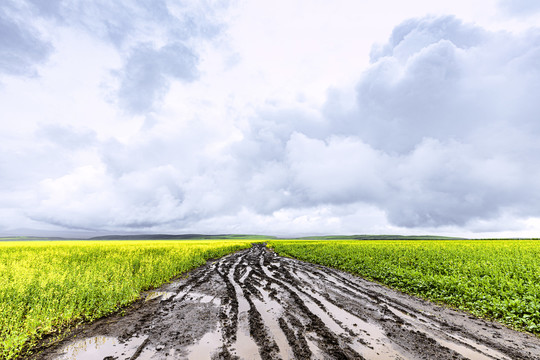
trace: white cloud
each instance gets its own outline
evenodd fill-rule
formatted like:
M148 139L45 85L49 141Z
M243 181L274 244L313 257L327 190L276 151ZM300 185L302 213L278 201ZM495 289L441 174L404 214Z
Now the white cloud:
M9 29L10 39L22 39L8 53L19 58L19 64L0 54L2 77L0 87L0 175L0 233L23 227L98 231L239 232L287 234L332 233L383 233L506 234L510 231L533 233L540 216L538 154L540 73L540 30L493 31L495 19L484 15L496 12L496 2L484 1L485 14L470 22L479 11L462 1L450 6L412 1L407 6L388 1L372 9L357 2L339 1L329 9L325 2L296 3L278 2L269 7L249 2L214 4L210 3L159 1L150 7L139 1L105 2L26 2L5 4L0 10L0 25ZM438 16L455 10L458 16Z

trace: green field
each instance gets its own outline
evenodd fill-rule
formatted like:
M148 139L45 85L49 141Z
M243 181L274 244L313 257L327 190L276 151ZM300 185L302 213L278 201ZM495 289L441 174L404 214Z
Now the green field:
M418 296L468 311L478 316L496 320L518 329L540 334L540 240L451 240L349 241L283 241L275 240L268 243L279 254L344 270Z
M243 248L250 248L251 240L210 240L186 241L170 240L155 241L8 241L0 243L0 358L10 359L22 354L44 335L54 333L80 322L92 320L111 313L136 300L143 291L160 285L188 270L205 263L206 259L216 258Z

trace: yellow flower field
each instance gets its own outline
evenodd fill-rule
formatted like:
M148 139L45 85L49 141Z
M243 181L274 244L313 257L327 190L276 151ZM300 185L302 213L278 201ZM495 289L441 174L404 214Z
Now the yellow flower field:
M145 241L16 241L0 242L0 357L9 359L20 355L42 337L78 322L92 320L110 313L136 300L143 291L160 285L192 268L202 265L207 259L216 258L243 248L250 248L251 240L200 240L196 241L178 240Z

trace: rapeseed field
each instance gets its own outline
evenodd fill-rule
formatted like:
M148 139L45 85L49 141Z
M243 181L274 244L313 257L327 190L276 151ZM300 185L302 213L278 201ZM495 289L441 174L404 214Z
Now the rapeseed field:
M53 334L82 321L89 321L111 313L135 301L142 291L156 287L193 268L204 264L207 259L217 258L240 249L250 247L251 241L247 240L156 241L9 241L0 243L0 359L10 359L23 354L44 335Z

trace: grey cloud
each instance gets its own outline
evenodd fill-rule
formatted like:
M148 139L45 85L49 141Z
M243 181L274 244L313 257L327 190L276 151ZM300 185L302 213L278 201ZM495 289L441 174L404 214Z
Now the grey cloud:
M88 147L97 144L97 137L95 131L88 129L76 129L72 127L59 125L44 125L35 133L38 140L42 139L56 145L69 149L76 149Z
M204 219L225 215L238 211L231 194L221 187L215 174L195 174L191 172L188 180L179 166L165 165L167 166L141 166L141 171L134 170L118 176L103 172L76 171L64 177L42 183L40 190L43 194L40 203L28 213L31 219L72 229L109 229L113 231L144 230L149 231L166 228L177 229L185 228ZM51 207L58 210L51 212Z
M540 45L539 37L528 34L522 38L502 33L489 34L468 25L458 26L459 22L451 21L459 38L464 37L468 30L474 34L484 33L474 46L462 47L449 39L457 38L446 27L443 33L438 31L439 26L426 26L424 19L417 22L422 31L410 30L405 38L412 44L409 48L401 41L397 46L392 39L388 48L405 47L398 55L380 57L364 75L357 88L358 110L347 122L352 130L373 146L382 150L403 153L409 152L425 137L440 139L453 139L467 142L505 124L504 126L532 124L530 118L539 106L531 97L537 86L538 70L532 58L537 58ZM434 29L431 36L424 36L425 29ZM430 38L419 50L416 44ZM441 20L434 20L434 24L440 24Z
M121 85L119 91L120 104L133 113L144 113L152 109L154 105L168 90L171 79L187 81L193 81L198 75L197 65L198 59L191 49L179 43L174 43L155 50L150 44L142 45L134 49L128 58L125 67L121 73Z
M290 139L287 145L288 155L287 162L293 177L292 183L297 189L304 189L306 198L305 203L310 205L323 203L340 204L380 199L386 191L382 176L382 170L380 166L385 160L384 155L374 150L357 138L339 137L331 137L324 141L309 138L302 134L295 133Z
M205 2L185 3L179 3L160 0L150 2L141 0L127 0L111 2L102 0L90 2L86 1L63 2L63 6L57 9L63 22L76 26L83 27L93 34L108 40L120 48L130 47L135 38L144 38L150 36L159 36L170 42L188 40L194 38L209 38L215 36L221 28L221 24L213 17L216 10Z
M92 233L96 228L94 223L86 221L81 225L77 222L73 222L64 218L60 220L53 215L42 214L36 215L29 213L27 215L30 220L35 221L39 223L44 223L48 225L56 226L62 229L75 230L86 231Z
M463 115L463 109L456 108L460 90L461 81L465 74L460 53L453 43L445 39L427 46L409 58L406 64L401 65L393 59L383 58L370 69L357 87L358 111L356 124L358 133L375 147L389 151L404 152L409 151L425 136L449 138L465 133L470 123L469 114Z
M150 231L167 228L177 229L186 227L205 219L237 212L246 200L241 197L243 184L237 183L232 164L229 160L206 154L205 149L214 142L218 134L194 119L185 123L182 130L170 129L166 132L157 125L125 143L109 140L99 145L100 166L76 167L66 174L42 181L39 188L40 202L30 213L32 219L69 228L95 228L126 231L130 229Z
M538 187L529 182L526 175L537 179L538 159L522 157L538 146L534 138L540 129L536 120L540 105L532 97L540 80L537 63L530 58L539 59L540 39L532 33L521 36L512 36L502 33L490 33L449 18L410 21L397 28L386 47L386 55L378 57L359 83L357 89L358 109L344 121L346 126L373 147L391 156L393 160L386 164L387 169L394 169L381 176L391 189L373 203L386 209L390 221L396 225L409 227L457 225L464 226L475 219L493 219L507 211L528 210L528 216L539 216L540 208L529 206L529 199L537 199ZM463 42L470 32L470 39Z
M34 64L45 61L52 49L51 45L44 41L31 24L38 19L46 19L50 29L58 25L81 29L115 46L124 60L123 67L115 72L119 76L120 83L117 94L119 102L128 112L137 114L151 111L168 90L172 80L188 82L198 78L198 58L195 47L198 42L213 38L221 31L222 25L215 13L225 5L213 6L206 2L179 3L160 0L151 2L139 0L107 1L68 1L54 0L48 1L28 0L16 6L4 5L0 9L0 71L16 74L30 74L35 71Z
M534 100L540 81L538 67L540 39L534 30L522 36L503 33L492 33L450 17L411 20L397 27L389 41L373 58L373 63L360 79L356 88L356 106L346 109L338 91L331 93L321 117L307 116L305 121L297 121L293 112L258 113L263 119L255 122L243 143L250 145L251 153L243 156L249 178L253 189L266 188L266 192L249 194L258 201L249 204L254 211L264 213L268 211L268 202L289 208L307 208L351 204L370 204L383 210L392 224L405 227L467 226L477 221L490 221L511 212L527 216L539 216L538 198L540 177L538 158L530 155L540 150L536 140L540 128L537 115L540 111L540 104ZM253 184L272 175L286 180L258 186Z
M81 1L73 3L66 3L59 10L63 21L73 26L83 27L88 31L114 44L124 56L123 68L117 71L120 81L118 92L119 104L130 113L141 114L152 110L168 91L171 80L190 82L198 77L198 57L192 44L195 40L208 39L216 35L221 28L221 24L213 18L214 10L204 2L195 3L190 5L171 3L162 0L150 2L131 0L129 1L113 2L107 1L93 2ZM165 43L159 47L154 43Z
M238 145L236 150L242 158L249 157L253 162L260 161L264 162L269 161L274 161L283 162L286 156L286 149L287 143L292 135L298 131L310 137L322 139L329 133L329 123L317 113L309 112L302 109L292 108L283 108L267 105L258 109L256 115L250 118L248 127L244 130L245 136L245 141ZM248 161L251 167L251 161Z
M8 1L0 5L0 72L14 75L33 76L37 74L36 66L45 62L52 51L52 47L32 24L28 17L27 12L22 8L15 5Z
M512 15L525 16L530 15L536 13L540 11L540 3L535 0L499 0L499 5L503 11L504 11L508 14Z
M29 198L36 199L43 194L37 193L29 189L35 189L35 186L45 179L50 179L59 178L66 174L74 167L79 166L79 151L84 151L85 149L78 147L66 147L46 141L38 136L28 138L30 139L26 142L15 142L13 141L2 144L0 147L0 184L1 189L8 189L7 194L16 194L20 198Z
M385 56L390 56L400 60L405 60L415 53L432 44L445 40L451 42L455 47L465 49L475 46L485 41L487 33L481 28L469 24L465 24L460 20L452 16L446 16L442 17L431 17L416 19L410 19L395 27L387 44L373 47L370 58L372 63L376 62Z
M39 189L41 194L39 203L33 208L28 210L28 215L31 219L45 223L72 229L109 229L150 228L176 222L181 222L186 215L182 208L183 196L178 184L176 170L170 167L162 167L158 166L125 174L119 177L112 177L101 169L87 166L76 168L64 176L54 179L47 179L41 182ZM50 211L51 207L58 211Z
M183 133L174 130L170 130L165 134L158 131L148 131L130 142L125 144L115 140L110 140L102 144L100 156L108 174L116 178L120 178L126 174L144 171L146 169L171 166L178 169L183 179L187 179L203 170L202 166L207 164L208 160L202 152L204 148L211 140L207 130L202 126L198 127L194 124L189 124Z
M53 19L60 24L84 29L93 35L111 42L116 46L120 48L125 46L127 41L131 40L142 32L151 33L158 31L158 27L163 27L165 35L171 27L179 27L177 19L169 12L165 1L155 1L149 2L137 0L109 1L74 1L52 0L48 1L32 0L27 0L32 6L33 12L37 16Z
M29 3L34 7L34 11L37 15L45 17L49 17L59 19L61 18L61 12L64 1L62 0L49 0L45 1L39 0L28 0Z
M475 152L475 145L452 142L442 142L432 139L426 139L419 144L412 153L396 161L393 175L397 179L386 179L396 187L386 199L381 199L385 204L390 220L397 225L406 227L429 226L434 227L448 225L464 226L476 218L489 219L499 216L504 208L523 203L528 194L522 190L523 183L518 179L525 174L522 166L512 163L501 154L493 154L486 156Z
M126 52L123 68L118 71L120 82L118 93L119 104L128 111L135 114L142 114L153 110L169 89L171 80L187 82L195 80L198 76L198 57L193 45L195 39L199 40L211 38L219 32L221 25L212 16L215 11L208 8L204 1L193 7L184 6L172 11L165 1L148 3L139 1L131 1L123 3L114 3L106 2L97 8L103 16L91 18L86 22L86 26L109 38L122 52ZM146 42L132 42L136 35L143 39L150 35L165 43L163 46L156 46L153 38ZM142 28L134 28L134 23L143 24ZM81 6L89 6L83 2Z

